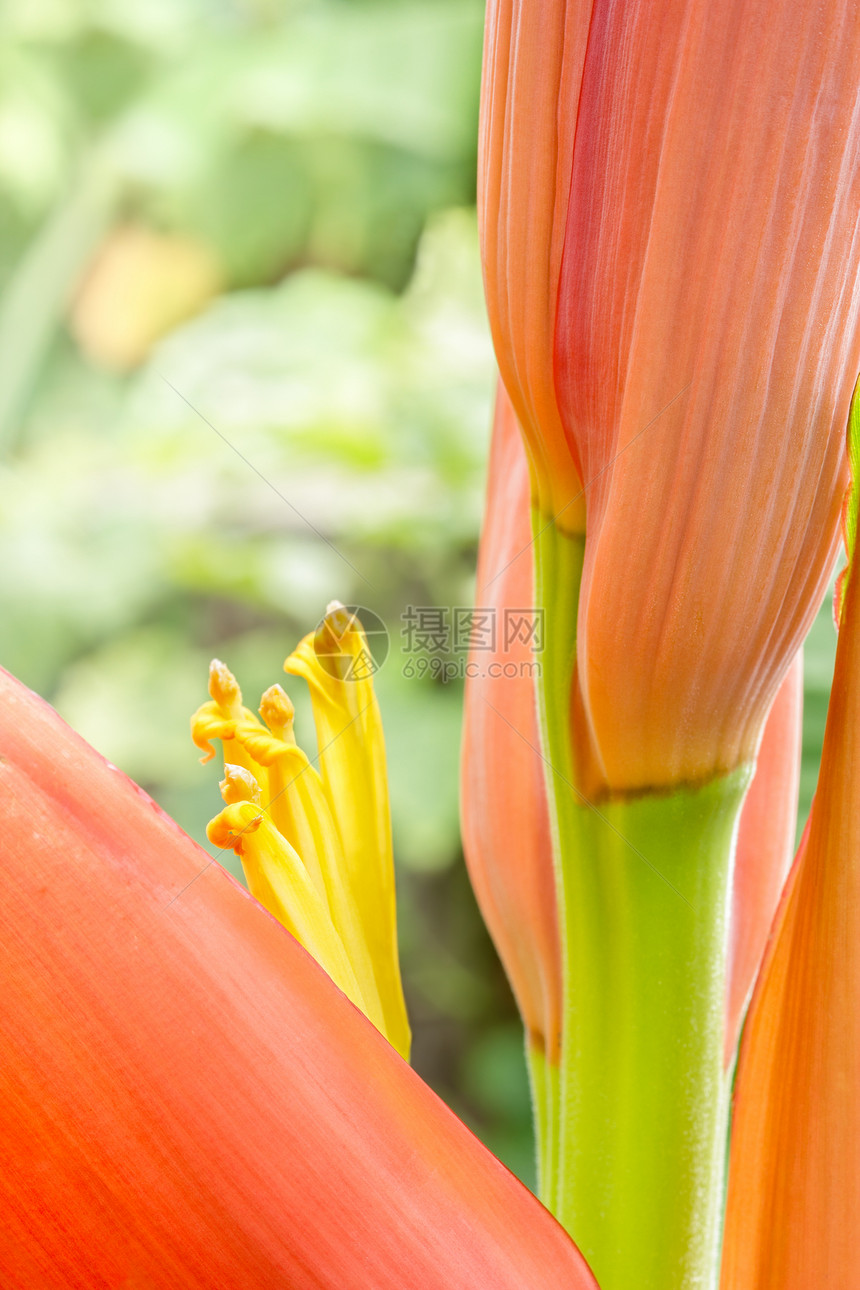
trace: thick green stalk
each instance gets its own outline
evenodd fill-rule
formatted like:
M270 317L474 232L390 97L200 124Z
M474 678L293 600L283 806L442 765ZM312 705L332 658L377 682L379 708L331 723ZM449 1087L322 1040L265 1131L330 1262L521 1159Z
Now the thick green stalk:
M557 1179L546 1197L586 1256L603 1290L712 1290L717 1281L727 1117L726 1086L722 1069L728 901L736 822L751 771L746 767L702 787L589 802L580 791L570 734L570 686L575 654L575 625L583 542L536 523L538 604L546 609L546 637L541 680L541 717L556 857L563 963L564 996L558 1120Z

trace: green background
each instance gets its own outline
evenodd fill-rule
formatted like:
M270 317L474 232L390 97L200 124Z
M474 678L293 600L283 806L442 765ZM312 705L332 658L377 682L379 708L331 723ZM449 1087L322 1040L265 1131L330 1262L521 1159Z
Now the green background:
M138 781L199 841L220 803L215 770L200 767L188 735L188 716L205 697L208 659L220 655L239 676L250 707L281 672L282 660L334 598L371 607L388 625L393 650L377 678L389 752L403 965L419 1072L514 1170L533 1183L531 1131L520 1027L508 988L476 910L461 860L457 798L462 682L417 670L405 650L402 616L407 606L453 608L472 604L494 372L481 291L474 206L482 0L248 0L15 0L0 6L4 29L0 113L0 662L50 699L85 738ZM808 642L801 814L814 788L836 640L826 605ZM181 296L171 252L209 265L209 288ZM294 684L299 736L313 749L305 698Z

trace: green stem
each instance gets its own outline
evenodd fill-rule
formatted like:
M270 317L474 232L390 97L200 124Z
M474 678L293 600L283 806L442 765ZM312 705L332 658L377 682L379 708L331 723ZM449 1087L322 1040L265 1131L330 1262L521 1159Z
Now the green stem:
M548 1175L548 1162L547 1153L554 1136L550 1121L552 1110L550 1096L546 1056L543 1048L532 1045L526 1034L526 1058L535 1128L538 1195L545 1195L546 1180Z
M727 1117L726 1083L722 1071L728 902L736 821L751 772L747 766L699 788L588 802L578 787L570 731L570 687L575 655L575 626L583 542L537 524L537 598L548 614L542 677L542 724L556 857L562 943L564 993L558 1127L558 1177L552 1190L555 1212L581 1248L603 1290L713 1290L717 1283Z
M533 518L536 571L535 583L536 604L545 614L544 639L538 694L542 744L545 752L550 746L547 724L547 712L555 714L562 725L569 710L570 683L575 662L576 620L584 554L584 537L553 540L557 529L539 513L534 513ZM540 1196L546 1206L558 1215L560 1188L561 1107L560 1102L561 1075L558 1064L546 1063L546 1109L542 1111L535 1102L540 1172ZM549 810L558 897L563 923L562 890L558 880L561 852L561 823L557 807L557 785L575 782L570 741L554 738L555 753L547 757L559 774L546 773Z
M544 1048L533 1045L527 1039L526 1055L535 1123L538 1193L548 1208L553 1208L554 1194L557 1178L559 1093L559 1066L548 1059Z

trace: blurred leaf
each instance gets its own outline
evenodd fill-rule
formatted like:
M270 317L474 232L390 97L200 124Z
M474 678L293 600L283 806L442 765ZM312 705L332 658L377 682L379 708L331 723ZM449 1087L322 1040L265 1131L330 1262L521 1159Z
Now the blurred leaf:
M283 131L360 135L441 158L457 154L474 156L478 92L475 68L479 65L483 31L483 7L468 0L434 0L434 4L320 4L308 6L298 19L260 43L256 55L243 58L237 76L224 90L235 114L246 121Z
M110 640L68 668L54 702L60 712L84 737L140 784L149 785L165 782L194 787L200 776L197 759L188 731L189 716L205 698L209 658L200 650L190 646L181 633L161 625L144 628ZM214 785L213 810L218 808L217 780Z
M208 659L217 654L235 670L251 708L332 596L370 606L388 623L394 648L378 679L389 758L406 984L415 1025L415 1066L528 1179L532 1169L514 1005L471 895L460 857L457 800L461 688L403 676L399 618L407 604L468 604L482 503L494 368L484 311L473 209L482 0L5 0L0 144L0 280L7 280L4 394L15 445L0 466L0 661L51 697L85 736L135 778L200 842L219 801L217 764L201 767L187 731L190 712L205 698ZM108 273L85 326L72 302L84 268L103 263L131 225L149 246L206 244L229 288L184 324L156 264L134 255L139 274ZM304 686L290 682L299 740L313 754L313 725ZM144 361L135 373L108 370L118 365ZM216 857L238 876L234 855Z
M484 1033L464 1058L464 1091L482 1104L485 1110L511 1121L529 1122L530 1109L528 1081L524 1052L524 1041L521 1027L513 1025L492 1027Z
M427 872L450 866L458 855L459 831L459 756L462 696L459 688L406 679L400 670L403 659L396 647L375 680L384 720L391 792L395 852L399 862L415 871ZM392 632L399 631L399 624L388 624Z
M157 234L143 226L130 223L116 227L102 245L78 289L70 320L70 329L84 353L97 364L122 371L140 364L160 337L203 308L221 290L219 265L205 244L183 237Z

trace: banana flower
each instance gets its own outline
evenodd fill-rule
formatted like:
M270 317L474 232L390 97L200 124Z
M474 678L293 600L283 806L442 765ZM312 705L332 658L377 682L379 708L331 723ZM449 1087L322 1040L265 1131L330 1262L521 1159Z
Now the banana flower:
M856 297L860 258L860 127L854 70L860 54L855 6L843 0L826 7L760 0L739 5L700 0L615 4L602 0L489 0L482 105L479 202L488 306L500 367L529 448L540 525L574 535L584 528L577 492L586 493L588 540L578 606L577 663L585 720L601 774L612 792L703 781L753 759L767 710L825 592L836 547L838 511L845 484L843 433L860 350Z
M554 1169L550 1159L558 1126L554 1121L562 1020L561 951L546 784L546 765L541 755L537 713L537 672L541 658L531 645L497 630L493 650L472 649L465 687L461 798L464 848L471 879L483 915L505 967L524 1022L536 1115L542 1179L548 1186ZM785 678L767 720L753 778L740 817L733 879L725 1047L725 1065L733 1063L738 1035L790 863L796 817L802 725L803 656L799 652ZM500 381L497 392L485 511L477 571L477 598L482 611L496 614L497 629L505 614L534 604L528 465L512 403Z
M61 1290L99 1286L164 1290L290 1286L294 1290L379 1290L523 1287L594 1290L595 1284L572 1243L548 1213L456 1120L288 932L139 790L77 737L42 700L0 671L0 807L4 880L0 942L0 1087L4 1109L0 1121L0 1262L4 1290Z
M538 700L562 957L562 1011L555 1178L547 1195L607 1290L714 1284L721 1225L728 1087L725 1070L761 941L728 917L740 815L770 710L826 589L838 539L838 515L846 478L843 432L859 356L860 120L853 69L860 56L860 27L847 0L826 8L760 0L745 3L489 0L482 97L479 209L487 300L500 371L522 430L529 461L536 604L547 612ZM784 870L784 847L775 845L765 873L744 862L746 880L771 908ZM749 960L728 986L730 941L737 934Z

